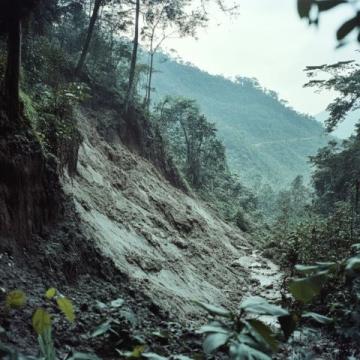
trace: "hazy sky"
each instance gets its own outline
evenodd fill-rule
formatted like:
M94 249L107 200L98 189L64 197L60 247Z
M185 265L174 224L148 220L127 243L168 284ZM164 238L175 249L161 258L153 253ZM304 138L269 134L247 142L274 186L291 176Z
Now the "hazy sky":
M319 29L309 27L305 21L301 21L296 13L296 0L240 0L240 16L232 19L215 9L210 10L212 21L209 27L199 33L198 40L190 39L172 39L167 42L167 47L176 49L178 53L182 58L211 73L232 76L238 75L258 78L262 85L277 92L295 108L300 111L314 115L324 110L333 95L327 93L317 94L311 89L305 89L301 86L306 82L306 76L302 70L308 65L314 65L358 58L360 53L354 51L360 47L354 42L343 48L336 50L335 32L342 20L354 14L352 9L345 5L326 13L321 17Z

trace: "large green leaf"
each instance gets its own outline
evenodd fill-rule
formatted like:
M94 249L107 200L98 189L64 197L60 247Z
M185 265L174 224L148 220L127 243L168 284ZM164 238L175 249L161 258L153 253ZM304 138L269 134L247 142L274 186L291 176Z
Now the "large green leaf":
M213 315L216 315L224 317L231 317L231 312L221 307L216 306L209 304L204 303L196 301L194 302L208 312Z
M111 330L111 325L112 321L110 320L107 321L99 325L93 332L90 336L93 337L97 337L105 334Z
M319 269L320 268L316 265L296 265L295 268L298 271L306 274L310 274L318 271Z
M360 255L356 255L358 256L353 257L348 260L347 261L346 266L346 270L349 271L356 271L360 269Z
M179 354L181 355L172 355L172 359L177 360L194 360L189 357L184 355Z
M326 11L331 9L341 4L343 4L347 2L344 0L317 0L316 3L318 7L319 11Z
M251 347L243 343L242 343L235 345L231 346L230 351L231 354L233 359L240 360L271 360L271 357L265 353Z
M259 345L255 339L250 333L246 333L243 331L238 335L237 340L238 343L243 343L251 347L255 348L259 346Z
M75 319L74 307L72 303L68 298L64 297L59 297L56 299L58 307L63 313L67 319L68 321L73 322Z
M342 40L353 30L358 26L360 25L360 18L358 15L353 18L345 22L338 30L336 36L337 34L337 40Z
M121 298L118 298L118 299L111 301L110 306L114 308L118 308L122 306L123 305L125 301Z
M204 341L203 346L204 352L208 354L212 353L219 348L224 345L225 345L228 340L229 340L230 336L229 334L217 333L212 333L207 336Z
M97 355L90 353L75 352L66 360L101 360Z
M240 308L246 311L254 314L263 315L269 315L276 316L276 317L288 315L288 311L278 306L268 303L266 299L260 297L254 296L255 297L250 297L246 299L241 303Z
M6 305L8 308L17 309L21 308L22 307L26 304L26 297L25 293L21 290L12 290L14 291L10 291L6 296Z
M295 330L298 322L298 317L294 314L290 314L288 315L279 317L278 319L282 330L284 334L286 339L288 339L292 334Z
M228 330L222 323L218 322L213 322L211 323L203 326L196 332L200 334L209 333L221 333L226 334L230 332Z
M309 318L314 320L319 323L324 324L329 324L333 323L333 319L322 315L317 313L311 312L309 312L302 315L303 318Z
M298 0L297 3L298 15L299 13L300 18L305 18L309 17L309 16L313 1L311 0Z
M45 298L49 300L53 299L56 295L57 294L57 290L56 289L52 287L53 288L50 288L46 291L45 296Z
M52 324L50 315L46 310L42 308L38 308L33 315L32 320L32 324L35 331L38 335L42 335L43 333L51 328L51 324Z
M264 343L274 352L278 349L278 342L275 337L275 335L271 329L271 328L266 325L262 322L256 319L252 319L247 321L250 325L253 331L255 331L261 337L260 340ZM258 338L258 336L255 337Z
M353 244L352 247L355 251L360 252L360 243L355 243L357 244Z
M337 269L338 265L338 263L336 262L316 262L315 264L319 266L320 266L322 271L327 271L325 270L333 271Z
M327 271L335 271L337 268L337 263L333 262L318 262L313 265L296 265L295 268L298 271L306 274L310 274L318 272Z
M145 353L142 353L142 357L143 357L150 360L166 360L169 358L165 357L164 357L155 353L153 353L147 352L148 353L143 352Z
M323 272L306 278L296 279L290 281L289 286L289 290L296 300L306 303L310 302L313 298L319 294L322 286L326 278L327 273Z

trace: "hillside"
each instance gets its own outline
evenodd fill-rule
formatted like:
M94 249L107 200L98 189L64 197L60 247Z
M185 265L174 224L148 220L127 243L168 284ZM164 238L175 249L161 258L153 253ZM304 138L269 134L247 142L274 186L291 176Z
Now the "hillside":
M30 234L27 240L31 247L25 251L19 246L18 225L22 223L15 218L0 226L0 294L21 286L31 304L44 304L43 294L51 284L73 301L77 323L67 329L61 321L53 323L57 344L61 343L64 349L57 350L64 359L68 348L94 351L104 359L117 359L115 348L120 344L125 350L137 345L140 337L155 350L168 356L177 352L191 355L194 350L201 351L200 335L190 335L205 315L193 301L197 300L235 308L244 296L260 295L272 301L279 300L282 274L277 266L261 255L239 229L225 222L210 208L193 194L186 194L164 177L163 170L124 143L122 139L123 132L129 135L124 123L120 135L116 129L120 114L113 108L96 103L96 106L78 107L74 113L79 122L79 130L83 140L79 148L76 174L70 176L67 170L56 182L62 214L52 224L47 222L37 203L28 207L26 216L34 223L38 221L42 227L38 235ZM17 314L16 321L0 323L8 330L6 340L22 351L35 355L37 346L30 326L25 326L33 314L30 306ZM12 184L0 178L5 201L0 203L0 214L12 214L20 218L25 210L17 209L17 204L10 201L14 197ZM106 320L111 321L115 319L112 325L120 328L118 338L106 337L98 341L87 335ZM35 181L31 189L24 187L27 204L41 192L42 177L31 177ZM166 348L163 344L164 338L152 335L156 332L166 333ZM24 184L29 184L28 176L33 174L26 172L21 176ZM48 170L44 166L38 170L46 175ZM110 306L115 299L122 305ZM45 188L50 196L50 189Z
M119 270L127 275L140 291L148 295L157 306L182 320L189 319L189 312L196 316L199 309L190 300L197 300L212 303L233 305L245 294L254 294L262 292L271 297L273 293L261 288L262 281L267 281L266 276L261 279L253 280L259 285L254 287L250 280L257 274L250 274L247 267L253 263L263 263L266 268L267 261L253 251L253 246L236 227L221 220L218 215L194 195L189 196L173 186L161 175L155 166L127 148L114 133L111 141L105 139L93 128L102 128L116 119L103 116L107 109L88 110L80 109L77 113L84 141L79 152L78 174L72 179L64 179L65 191L75 202L77 212L81 221L81 228L105 257L111 259Z
M214 76L188 64L182 64L161 55L157 59L154 77L154 86L156 90L153 96L156 102L166 95L184 96L196 99L209 120L216 123L220 136L223 140L227 149L229 162L232 170L238 173L244 182L251 185L255 177L261 176L264 180L279 188L289 183L298 174L308 175L310 170L308 162L308 156L316 153L317 149L327 142L322 126L315 119L298 113L281 102L274 92L263 90L255 79L239 78L235 83L221 76Z

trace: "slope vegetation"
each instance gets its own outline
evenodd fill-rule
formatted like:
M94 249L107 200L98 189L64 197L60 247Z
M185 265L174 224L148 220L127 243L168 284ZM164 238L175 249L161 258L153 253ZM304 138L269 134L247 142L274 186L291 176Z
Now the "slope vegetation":
M161 55L157 59L154 81L155 92L154 100L158 102L164 95L184 96L196 99L209 120L215 122L227 149L229 162L233 171L237 172L246 183L252 185L255 176L259 176L276 187L287 185L297 174L309 174L308 156L315 154L318 148L324 145L327 141L323 128L317 121L310 117L299 113L290 108L280 100L274 92L262 89L255 79L239 78L235 83L221 76L213 76L190 65L179 63Z

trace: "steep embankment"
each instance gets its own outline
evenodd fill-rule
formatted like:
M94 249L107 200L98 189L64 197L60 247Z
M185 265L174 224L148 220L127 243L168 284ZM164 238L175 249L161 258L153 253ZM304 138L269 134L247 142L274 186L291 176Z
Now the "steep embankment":
M77 170L69 177L66 169L61 186L56 171L51 171L56 181L46 181L47 177L37 176L38 182L28 181L32 171L25 171L21 178L29 183L19 191L27 190L21 209L30 209L31 218L18 211L18 203L7 200L6 194L16 194L17 186L0 175L0 217L12 210L5 227L0 225L0 302L4 302L6 293L14 289L22 289L27 297L27 305L20 311L0 312L0 343L8 344L25 353L36 355L38 348L37 340L30 324L34 309L38 307L50 308L49 302L43 297L47 288L54 287L71 299L75 307L76 321L68 325L58 314L54 314L53 331L58 355L66 359L72 350L94 351L104 359L118 358L115 347L130 351L142 338L152 350L167 356L176 353L191 355L201 351L201 338L193 334L199 320L204 320L204 313L190 300L198 300L236 308L243 297L250 295L262 295L273 301L279 300L281 276L277 267L257 253L237 228L225 223L210 209L187 190L160 144L148 135L153 133L143 124L143 131L148 131L141 141L126 126L131 120L123 120L112 104L94 103L75 112L83 139L79 152ZM100 324L115 318L119 332L116 340L111 335L95 338L88 335ZM32 231L25 248L16 231L17 225L26 219ZM34 203L32 194L43 193L57 194L58 202L52 207L40 197ZM62 210L53 222L49 222L45 214L58 208ZM29 151L26 163L30 166L39 158ZM169 333L169 339L160 339L154 336L154 331ZM121 298L122 307L111 306L112 300ZM0 160L8 164L7 152L1 152ZM20 173L22 162L11 163ZM31 226L33 218L41 223L41 227ZM33 167L42 174L47 174L44 167ZM13 236L6 241L9 232ZM136 147L143 156L135 152Z
M190 300L200 300L212 303L234 306L246 295L252 293L270 293L274 285L250 275L254 267L266 267L269 271L269 264L253 253L251 245L237 229L225 223L199 200L185 194L168 183L155 167L143 158L132 152L115 136L110 143L105 141L95 129L98 127L97 119L104 116L104 112L95 112L82 109L77 114L84 140L79 153L78 173L74 178L66 180L64 185L67 193L74 197L83 232L92 240L101 253L113 260L116 267L128 275L134 287L146 294L161 308L182 319L189 318L189 314L199 312ZM270 273L270 282L277 282L272 277L274 270Z
M321 124L308 116L301 114L286 106L273 91L264 90L255 79L239 78L235 83L221 76L214 76L188 64L179 63L167 57L159 56L155 64L154 83L155 91L153 97L156 102L166 95L183 96L195 99L210 121L215 122L226 147L230 165L233 171L238 173L244 182L250 185L254 182L254 177L259 176L277 188L287 185L291 181L299 174L307 175L311 172L307 157L316 153L318 149L326 144L327 140Z

